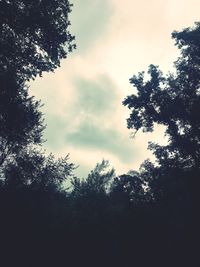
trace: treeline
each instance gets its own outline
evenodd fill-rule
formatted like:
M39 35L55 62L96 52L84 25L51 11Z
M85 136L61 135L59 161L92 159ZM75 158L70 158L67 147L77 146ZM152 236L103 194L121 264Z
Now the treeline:
M148 76L143 72L130 78L130 82L138 92L126 98L123 103L132 111L127 121L128 128L136 132L140 130L145 132L152 131L156 123L165 126L168 143L165 147L150 142L149 147L156 156L156 162L144 161L139 172L131 171L127 174L116 176L114 170L109 168L109 163L103 160L91 171L85 180L73 176L75 165L66 158L56 159L52 154L46 155L42 149L42 134L44 127L40 102L29 96L27 82L46 71L52 71L59 66L61 59L66 57L75 47L74 38L69 31L70 22L68 16L72 5L66 0L23 0L11 1L0 1L0 232L0 258L1 266L142 266L200 266L199 254L200 222L199 215L200 161L200 22L194 26L172 34L180 51L180 56L174 65L175 72L164 75L154 64L149 67Z

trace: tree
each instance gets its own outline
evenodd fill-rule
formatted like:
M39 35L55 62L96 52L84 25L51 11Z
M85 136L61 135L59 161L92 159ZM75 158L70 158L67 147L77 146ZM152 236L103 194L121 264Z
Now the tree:
M71 5L68 0L20 0L14 1L2 0L0 3L0 49L1 53L0 60L0 74L5 73L9 71L14 70L18 80L22 81L26 81L30 79L35 78L38 74L41 75L43 71L51 71L60 65L60 59L65 58L72 49L75 48L74 40L74 36L71 35L68 29L70 25L70 22L68 16L71 11Z
M200 109L200 25L199 21L195 26L172 34L177 46L180 50L180 56L174 64L175 70L164 76L157 66L150 65L148 72L149 76L147 80L145 73L141 72L130 79L130 83L136 88L137 93L129 96L122 103L132 111L127 121L128 128L137 132L140 128L143 132L152 132L156 123L165 126L165 134L168 138L168 144L163 146L150 142L149 147L156 156L156 163L145 161L141 167L140 175L147 183L149 192L155 202L156 214L161 220L166 237L161 242L167 244L168 242L175 252L173 259L177 261L181 259L184 265L199 265L199 260L197 257L195 244L200 235L199 228L199 217L198 213L200 200L199 198L200 174L200 119L199 115ZM173 266L180 265L176 262ZM168 255L172 255L169 249Z
M137 94L129 96L124 100L123 104L127 106L132 111L127 121L128 128L137 130L141 129L145 132L149 132L153 131L154 125L159 124L164 125L166 129L165 133L168 137L169 142L165 147L150 143L149 148L154 151L158 162L161 166L166 166L170 167L174 166L186 169L199 168L200 158L200 119L199 115L200 107L200 93L199 89L200 83L200 46L199 42L200 34L200 23L196 23L195 27L185 29L180 32L173 32L172 37L176 40L176 44L181 52L180 56L175 63L175 72L169 74L164 76L157 66L150 65L148 72L150 77L146 82L144 72L140 72L138 76L134 75L129 81L137 90Z
M42 113L38 110L41 106L40 101L36 101L33 97L29 97L26 89L21 86L16 84L15 81L7 79L7 84L9 84L8 90L1 91L0 96L0 168L10 156L15 157L18 152L22 149L28 145L41 144L42 142L42 132L44 128L43 124Z
M92 197L92 195L105 195L114 176L115 171L112 169L109 170L109 162L105 160L102 160L102 162L97 164L94 169L94 170L91 171L86 179L80 179L76 177L75 176L72 180L72 196L76 198L88 197L88 196Z
M72 180L72 190L69 196L69 201L71 209L71 217L70 232L68 235L68 240L71 235L70 251L73 251L69 254L73 256L73 263L76 267L83 263L90 267L94 265L101 266L105 261L108 261L109 250L109 245L108 241L109 237L107 222L108 222L108 207L109 203L108 190L111 182L114 176L114 170L109 168L109 162L103 159L102 162L97 164L93 170L89 174L86 179L80 179L76 177ZM80 259L76 257L78 251ZM81 258L82 263L80 261Z
M71 11L71 5L68 0L43 0L29 1L20 0L14 1L2 0L0 3L0 152L0 168L9 157L16 157L16 154L27 146L37 145L42 143L42 132L44 128L43 123L42 114L39 110L41 104L32 97L29 97L26 82L34 78L38 75L42 75L42 71L53 71L56 67L60 65L60 60L68 55L68 52L72 51L75 47L74 38L68 30L70 23L68 16Z
M51 154L47 156L42 152L32 148L28 148L21 150L18 154L15 159L9 161L5 169L5 185L8 187L21 187L26 186L29 188L36 190L45 190L52 189L56 191L62 191L65 185L64 184L71 175L74 169L74 164L68 162L68 154L64 159L62 158L56 160L54 156Z
M1 236L0 246L1 254L1 262L6 266L20 265L59 266L61 256L65 254L66 241L63 237L67 219L67 193L64 189L66 180L72 175L74 165L68 162L68 156L63 159L56 159L51 153L48 157L37 148L42 144L42 132L44 128L42 114L40 110L41 104L28 94L27 82L46 71L53 71L75 46L73 43L74 37L69 33L68 28L70 24L68 17L71 6L67 0L20 0L13 1L5 0L0 1L0 212L1 216L0 229L4 232Z
M119 205L124 203L122 202L125 201L127 206L128 205L130 204L134 206L141 205L141 206L148 202L150 199L149 193L147 189L145 189L145 181L139 172L132 172L132 173L120 175L120 176L115 178L112 184L111 191L111 197L116 198L117 201L120 202Z

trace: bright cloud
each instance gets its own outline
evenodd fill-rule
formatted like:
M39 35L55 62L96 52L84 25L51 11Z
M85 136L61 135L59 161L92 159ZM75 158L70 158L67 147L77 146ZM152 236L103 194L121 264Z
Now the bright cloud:
M135 139L130 139L130 132L126 127L126 119L129 113L127 109L121 105L124 98L133 91L128 81L131 76L139 71L147 69L148 65L152 63L160 66L162 70L167 71L171 69L178 53L174 45L174 41L170 39L171 32L191 25L199 19L199 12L200 2L196 0L143 0L139 1L127 0L122 1L116 0L73 0L74 6L71 16L72 31L76 36L78 48L67 60L63 60L60 68L53 73L46 74L42 77L31 83L31 92L45 104L43 110L47 127L45 131L46 149L58 156L63 156L70 153L72 161L80 166L77 172L80 176L86 175L88 171L104 158L110 160L111 164L115 167L118 174L127 172L131 169L137 169L143 160L148 157L152 158L151 152L147 150L148 141L153 140L157 142L163 141L163 128L158 127L154 134L138 134Z

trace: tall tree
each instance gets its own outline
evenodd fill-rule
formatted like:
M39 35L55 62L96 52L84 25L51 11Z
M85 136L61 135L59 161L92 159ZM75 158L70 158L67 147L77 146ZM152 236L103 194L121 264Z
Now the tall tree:
M64 158L57 159L51 154L47 156L43 153L37 149L30 148L26 148L19 152L15 159L9 160L6 167L5 172L5 185L8 187L20 187L27 186L32 189L37 190L42 190L49 189L57 191L62 191L65 181L71 176L74 169L74 164L68 162L68 155Z
M0 49L1 53L0 60L0 74L12 70L14 70L19 79L23 81L34 78L37 74L41 75L43 71L51 71L60 65L60 59L64 58L75 47L74 40L74 36L70 35L69 28L70 22L68 17L71 10L71 5L68 0L19 0L15 1L1 0L0 3Z
M136 88L137 93L129 96L122 103L132 111L127 121L128 128L137 131L141 129L145 132L152 132L156 123L165 126L165 133L168 138L168 144L163 146L150 142L149 147L156 156L157 164L146 161L141 168L140 175L147 181L148 187L157 203L160 208L156 211L159 216L164 218L163 225L167 234L164 240L176 248L176 254L173 259L181 259L183 264L196 266L200 264L197 257L195 244L200 235L199 226L199 217L198 213L200 200L199 195L200 175L200 77L200 25L199 21L194 27L187 28L179 32L175 32L171 35L175 39L176 45L180 50L180 55L178 59L174 64L175 70L171 73L164 75L157 66L150 65L148 72L149 78L147 79L144 72L135 75L130 79L130 83Z
M19 150L24 148L28 145L41 144L42 140L42 130L44 129L42 115L39 110L40 106L40 102L35 100L33 97L29 97L26 83L28 80L33 79L38 75L42 75L42 71L52 71L60 65L60 60L66 57L71 50L75 47L74 38L69 31L70 22L68 17L71 10L71 5L68 0L43 0L29 1L20 0L14 1L2 0L0 3L0 152L0 168L10 156L15 157Z
M42 132L44 128L43 123L42 114L39 109L41 106L40 101L36 101L33 96L29 98L27 88L22 85L16 83L16 79L10 79L6 75L6 81L4 81L6 85L6 89L5 91L2 84L0 95L0 168L5 162L9 156L15 157L17 153L28 145L41 144L42 140Z
M160 124L166 127L166 134L169 141L167 146L160 146L156 144L150 144L150 149L152 149L157 158L158 163L163 166L174 166L182 168L200 168L200 119L199 115L200 107L200 93L199 89L200 83L200 23L196 23L195 27L185 29L180 32L175 32L171 35L175 40L177 45L181 52L180 56L175 63L175 71L164 76L157 66L151 65L148 71L150 77L146 82L144 72L139 73L139 75L135 75L130 79L130 83L137 89L137 94L129 96L124 100L123 104L127 106L132 111L128 120L128 128L137 130L141 129L145 132L151 132L155 124Z

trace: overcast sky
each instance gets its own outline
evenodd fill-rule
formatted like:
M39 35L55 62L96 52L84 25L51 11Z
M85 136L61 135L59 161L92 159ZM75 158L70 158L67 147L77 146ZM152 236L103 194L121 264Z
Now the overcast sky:
M76 37L77 49L67 59L62 61L61 66L55 73L44 74L43 78L39 78L31 84L31 92L45 104L42 110L45 116L46 129L44 135L47 140L44 146L47 152L52 152L57 156L63 156L70 153L71 161L80 166L77 171L78 175L83 177L99 162L104 158L109 160L111 165L115 167L117 174L125 173L132 169L137 169L144 159L151 157L151 153L146 149L149 139L158 142L162 140L162 129L158 128L155 133L146 135L138 133L134 140L130 138L131 131L126 129L126 122L129 112L121 103L125 97L133 92L133 88L129 83L129 78L136 73L147 69L148 65L152 63L159 66L165 72L171 69L178 53L171 38L171 32L185 27L192 26L194 22L200 20L199 12L200 6L199 0L98 0L72 0L74 6L70 18L72 26L71 31Z

